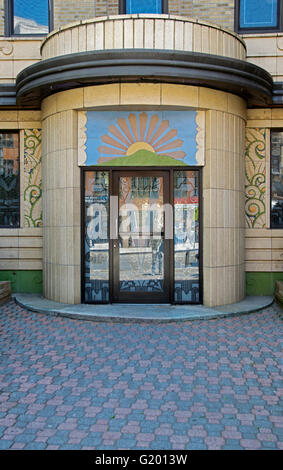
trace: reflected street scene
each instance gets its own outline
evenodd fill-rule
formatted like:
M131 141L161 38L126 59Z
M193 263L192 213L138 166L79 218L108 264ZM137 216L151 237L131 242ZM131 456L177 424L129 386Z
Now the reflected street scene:
M120 291L137 291L144 292L163 291L164 267L164 253L163 249L164 245L164 229L163 192L164 186L162 177L158 178L154 177L121 177L119 183L119 245Z
M175 301L179 303L186 302L199 302L199 198L198 189L199 185L198 178L198 172L190 171L176 171L174 174L174 238L175 260L175 288L174 293Z
M84 242L85 252L85 263L84 267L85 273L85 301L90 303L101 302L109 302L109 241L108 237L109 211L109 176L107 172L93 171L85 172L85 238Z
M271 224L272 228L283 228L283 131L271 130L271 152L272 156L271 161Z
M13 34L18 35L33 35L40 34L45 35L49 33L49 5L48 0L13 0Z
M84 205L85 229L85 301L91 303L110 302L111 282L114 282L113 288L125 297L129 292L129 300L134 293L140 299L150 299L150 295L160 294L159 298L169 299L169 289L174 291L173 301L177 303L198 303L200 299L199 289L199 171L175 170L174 175L174 186L172 193L174 197L174 204L164 201L169 201L169 187L165 187L165 176L156 176L157 172L151 176L149 172L139 175L136 171L132 176L127 173L119 172L117 179L116 195L111 194L111 208L110 203L109 171L85 171ZM115 227L113 235L109 227L110 220ZM168 241L170 240L170 251Z

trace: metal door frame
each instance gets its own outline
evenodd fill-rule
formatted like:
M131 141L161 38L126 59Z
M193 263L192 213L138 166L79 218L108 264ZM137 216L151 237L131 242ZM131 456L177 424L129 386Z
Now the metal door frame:
M137 172L140 176L144 173L150 173L151 176L154 173L162 174L162 172L168 173L169 177L169 184L168 193L169 201L174 207L174 171L198 171L199 180L199 201L198 205L199 213L199 302L196 304L203 304L203 219L202 214L203 210L202 197L202 174L201 167L191 166L178 166L164 168L154 167L119 167L95 166L86 166L81 168L81 259L81 300L83 304L85 300L85 275L84 271L85 261L84 243L86 227L85 226L85 207L84 200L85 180L84 173L90 171L103 171L109 173L109 198L114 195L113 186L113 174L118 173ZM167 303L173 304L179 304L191 305L195 302L175 302L174 297L174 237L173 240L167 240L169 243L168 261L169 265L168 269L169 285L168 289L169 294ZM119 302L114 298L113 280L113 241L109 237L109 301L103 303L109 304ZM162 301L149 299L140 301L143 303L162 303ZM122 303L140 303L135 296L135 301L131 300L118 300ZM97 305L99 302L93 302L93 305Z

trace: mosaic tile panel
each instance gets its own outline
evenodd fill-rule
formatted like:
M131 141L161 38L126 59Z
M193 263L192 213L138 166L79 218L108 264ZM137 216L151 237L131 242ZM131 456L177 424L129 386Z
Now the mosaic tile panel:
M37 129L26 129L24 132L24 227L42 227L42 187L41 164L41 130Z
M266 130L257 128L251 129L247 128L246 135L245 175L246 183L245 182L246 198L245 206L246 220L246 226L249 228L266 228L266 140Z

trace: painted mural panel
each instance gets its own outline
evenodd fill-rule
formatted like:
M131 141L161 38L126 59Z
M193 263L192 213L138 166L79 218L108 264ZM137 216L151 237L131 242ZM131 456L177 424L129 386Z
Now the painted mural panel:
M204 114L195 110L177 111L90 111L81 113L79 120L79 165L120 166L173 166L204 165Z
M246 202L245 206L246 218L246 224L248 228L266 228L266 142L265 144L266 133L265 129L253 128L247 128L246 137L246 159L245 163L246 189Z
M25 129L24 132L24 227L42 227L42 187L41 164L41 130L37 129Z

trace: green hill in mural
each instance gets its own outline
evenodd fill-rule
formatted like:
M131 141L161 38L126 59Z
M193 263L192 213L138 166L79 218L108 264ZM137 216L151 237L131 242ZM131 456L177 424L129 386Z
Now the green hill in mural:
M159 155L153 152L143 149L141 149L131 155L123 157L119 157L102 163L101 166L188 166L183 161L164 155Z

